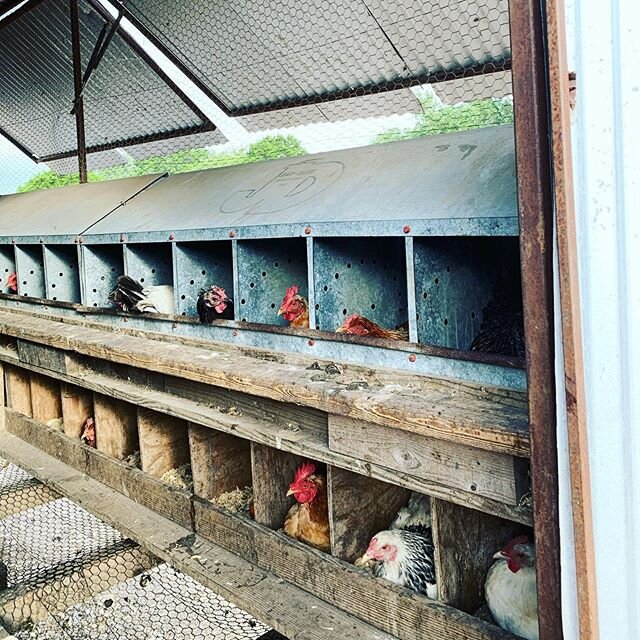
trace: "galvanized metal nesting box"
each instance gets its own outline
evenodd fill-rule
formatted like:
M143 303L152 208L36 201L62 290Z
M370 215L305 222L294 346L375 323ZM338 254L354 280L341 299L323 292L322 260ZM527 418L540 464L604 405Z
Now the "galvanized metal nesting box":
M505 283L516 290L519 282L518 235L513 130L506 126L344 151L169 176L157 175L0 198L0 270L2 276L0 331L9 338L0 351L7 386L7 430L63 462L109 485L208 541L210 553L221 547L396 638L512 638L492 625L394 587L351 566L374 533L387 527L412 490L430 496L439 600L472 615L483 602L482 584L493 553L512 536L532 525L528 472L529 441L524 369L522 358L469 351L483 321L483 310ZM278 532L292 503L285 493L300 462L307 459L326 469L331 555L316 551ZM173 285L175 316L116 313L107 296L123 273L146 286ZM224 287L235 300L235 319L203 326L195 316L198 292L214 284ZM409 341L380 340L334 333L345 318L356 312L388 328L408 324ZM310 330L292 329L276 314L286 289L295 283L309 302ZM233 488L246 486L253 488L253 517L228 513L214 501ZM194 489L177 490L162 482L165 473L190 463ZM88 417L95 418L94 443L79 440ZM17 294L7 291L7 275L17 272ZM140 451L141 470L122 462ZM63 434L44 424L63 416Z

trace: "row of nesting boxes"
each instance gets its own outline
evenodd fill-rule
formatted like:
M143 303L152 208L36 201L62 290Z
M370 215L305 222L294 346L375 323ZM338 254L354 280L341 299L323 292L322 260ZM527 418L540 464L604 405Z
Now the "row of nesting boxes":
M110 307L108 296L120 275L127 273L145 286L173 285L177 316L194 317L198 291L214 284L224 287L235 301L235 322L212 328L155 319L155 327L197 337L237 341L268 348L293 351L303 348L299 337L272 327L287 323L276 315L286 288L295 284L310 302L310 331L333 332L349 314L358 313L390 329L408 323L411 344L360 349L325 334L317 356L407 366L406 348L418 352L413 361L415 371L473 379L523 388L525 373L511 362L464 355L480 328L483 310L501 283L519 280L518 238L513 132L508 126L317 155L167 176L150 176L0 197L0 275L16 271L18 297L79 304L85 313ZM421 352L418 345L457 350L450 353ZM132 321L146 329L153 320L139 318ZM4 304L17 304L10 296L3 295ZM6 276L0 286L8 294ZM102 312L99 318L115 322Z

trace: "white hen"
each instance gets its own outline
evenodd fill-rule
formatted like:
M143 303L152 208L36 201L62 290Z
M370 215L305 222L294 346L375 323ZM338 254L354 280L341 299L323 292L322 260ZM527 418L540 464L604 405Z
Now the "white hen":
M535 547L523 536L514 539L505 547L494 555L495 561L488 571L485 587L486 602L497 624L502 628L528 640L539 640L535 559Z

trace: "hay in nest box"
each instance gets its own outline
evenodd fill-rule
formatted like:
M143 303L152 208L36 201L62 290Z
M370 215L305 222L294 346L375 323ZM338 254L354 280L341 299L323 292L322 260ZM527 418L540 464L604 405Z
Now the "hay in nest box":
M251 486L247 486L243 488L235 488L237 489L222 494L212 500L213 503L226 510L233 513L249 513L251 504L253 501L253 490Z
M141 469L141 455L139 450L129 455L125 458L124 458L123 462L128 465L135 468Z
M193 488L193 478L190 464L187 463L179 467L171 470L162 475L161 480L170 485L181 489L191 491Z

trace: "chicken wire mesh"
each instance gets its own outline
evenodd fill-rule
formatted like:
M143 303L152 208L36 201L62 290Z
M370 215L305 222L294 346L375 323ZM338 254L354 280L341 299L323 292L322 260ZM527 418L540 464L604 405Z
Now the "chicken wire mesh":
M248 1L224 3L213 0L178 3L149 0L79 0L81 65L87 79L83 91L90 182L160 172L174 173L319 152L512 122L512 114L508 1L427 0L362 0ZM69 4L65 0L44 0L28 12L0 18L0 155L0 194L78 182Z
M104 640L116 638L124 640L210 640L247 640L278 637L265 626L197 582L156 558L95 517L40 483L16 466L0 461L0 617L0 624L18 640Z

